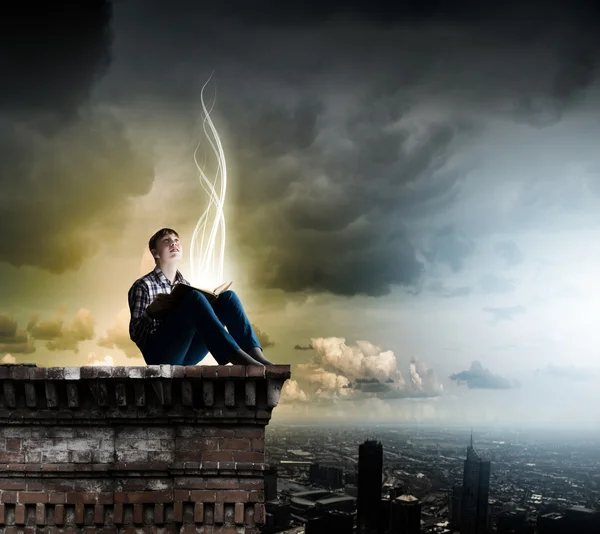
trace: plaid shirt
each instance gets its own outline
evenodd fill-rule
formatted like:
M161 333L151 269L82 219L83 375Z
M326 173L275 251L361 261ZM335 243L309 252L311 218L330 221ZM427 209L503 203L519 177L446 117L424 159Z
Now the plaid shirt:
M159 294L170 294L175 285L179 283L190 284L183 277L179 270L176 271L175 283L173 285L157 265L154 270L135 281L130 289L128 293L128 299L131 316L129 327L129 332L131 340L142 350L146 343L148 336L155 332L162 321L150 317L147 312L147 308Z

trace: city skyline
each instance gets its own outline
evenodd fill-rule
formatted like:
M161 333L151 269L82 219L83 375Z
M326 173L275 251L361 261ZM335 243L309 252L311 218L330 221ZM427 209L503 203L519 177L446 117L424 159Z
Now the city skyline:
M0 212L9 239L0 256L0 362L34 362L41 366L145 365L128 334L127 289L153 266L146 247L150 235L163 226L177 229L184 244L183 275L188 275L189 247L194 227L206 204L193 161L193 150L202 139L200 89L210 76L208 98L228 163L226 270L273 362L293 365L275 420L357 424L363 422L596 428L600 422L600 331L596 328L599 306L600 157L597 153L600 45L594 28L599 10L580 1L547 4L507 2L495 7L441 2L405 3L388 12L383 4L321 2L319 6L262 1L250 10L237 0L210 7L140 0L71 7L76 22L69 22L53 4L22 14L19 24L3 20L3 39L14 55L2 65Z

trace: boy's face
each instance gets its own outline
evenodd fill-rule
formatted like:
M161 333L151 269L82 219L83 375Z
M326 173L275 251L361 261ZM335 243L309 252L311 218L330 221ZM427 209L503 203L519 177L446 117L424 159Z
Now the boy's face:
M154 253L155 259L157 255L163 263L176 262L182 259L182 249L179 238L174 234L167 234L159 239L156 244L156 249Z

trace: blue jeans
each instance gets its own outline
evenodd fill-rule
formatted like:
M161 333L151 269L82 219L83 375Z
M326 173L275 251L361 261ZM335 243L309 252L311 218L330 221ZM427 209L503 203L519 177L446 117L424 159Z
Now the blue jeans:
M247 352L255 347L262 347L236 293L231 290L225 291L211 304L201 292L194 290L188 292L177 307L170 311L169 315L147 339L142 351L145 360L148 365L166 364L175 365L196 365L210 352L218 363L222 365L229 363L228 355L232 355L237 350L241 349Z

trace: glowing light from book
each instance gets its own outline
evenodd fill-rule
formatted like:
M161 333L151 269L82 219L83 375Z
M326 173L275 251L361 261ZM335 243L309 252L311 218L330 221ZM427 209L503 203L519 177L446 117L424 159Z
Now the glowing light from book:
M226 232L224 212L224 205L227 181L227 174L226 161L220 138L210 116L210 110L206 106L204 100L204 91L211 78L202 87L200 94L203 113L203 130L216 159L216 169L213 181L205 174L203 167L198 163L197 154L202 141L198 143L194 152L194 161L199 174L200 184L208 196L208 205L197 223L192 236L190 248L190 260L191 284L198 286L212 288L223 282L223 272Z

